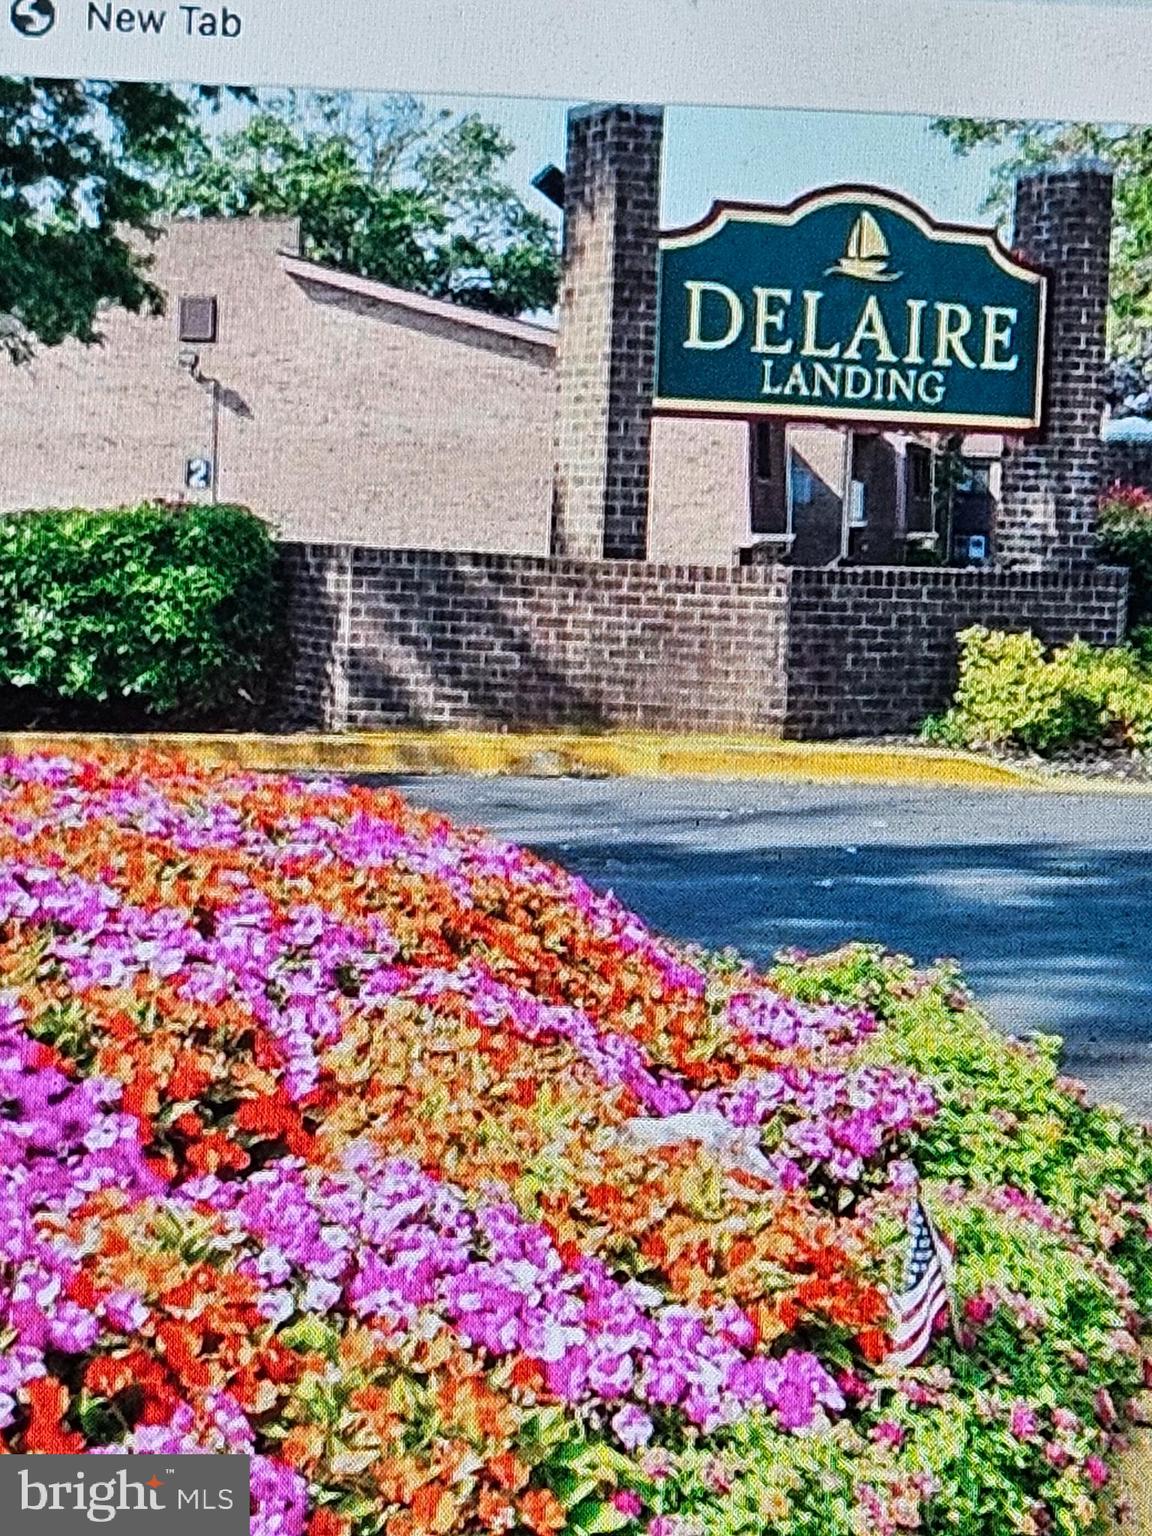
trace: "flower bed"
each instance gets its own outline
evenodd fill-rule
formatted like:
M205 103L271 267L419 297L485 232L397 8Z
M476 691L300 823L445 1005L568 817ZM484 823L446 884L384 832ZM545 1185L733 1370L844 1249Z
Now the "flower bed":
M144 759L127 772L98 764L27 758L0 766L0 1451L244 1451L252 1454L253 1530L262 1536L643 1531L650 1536L853 1536L913 1529L970 1536L1089 1531L1106 1513L1152 1314L1152 1139L1056 1076L1055 1045L1013 1046L987 1028L956 977L859 947L823 959L789 956L766 978L733 957L677 950L612 899L519 849L411 808L390 792L205 773ZM899 1285L913 1187L955 1251L956 1335L941 1328L923 1365L891 1367L889 1294Z

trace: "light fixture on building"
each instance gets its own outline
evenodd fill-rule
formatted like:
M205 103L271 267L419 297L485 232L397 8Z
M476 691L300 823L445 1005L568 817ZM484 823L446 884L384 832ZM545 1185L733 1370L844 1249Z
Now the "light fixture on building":
M181 343L211 344L217 341L218 315L218 303L215 297L206 295L192 296L184 295L179 299L178 331Z
M549 164L532 177L531 185L559 209L563 211L565 204L565 173L553 164Z

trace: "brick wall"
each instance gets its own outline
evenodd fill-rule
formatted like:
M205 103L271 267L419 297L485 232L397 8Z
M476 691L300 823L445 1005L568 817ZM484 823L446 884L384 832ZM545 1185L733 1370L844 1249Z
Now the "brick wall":
M956 633L975 624L1014 631L1033 630L1051 645L1079 636L1095 644L1114 644L1124 635L1127 573L1104 567L1069 573L876 567L834 570L792 569L790 583L786 731L791 736L812 739L905 732L947 704L955 687L958 651Z
M757 731L810 738L906 732L947 703L955 682L956 632L976 622L1013 629L1033 628L1052 644L1080 635L1096 643L1113 643L1123 631L1126 579L1122 572L1020 573L893 568L825 570L673 566L291 544L283 546L296 657L283 682L286 709L301 724L369 728L403 725L503 729L561 727Z
M418 725L502 728L525 727L779 729L783 722L783 660L786 577L784 571L596 562L287 544L284 551L297 661L284 682L289 713L302 723L355 727ZM332 594L341 593L347 618L342 632ZM325 663L328 644L338 652Z
M347 719L347 667L351 616L350 583L353 545L283 545L286 556L280 561L285 611L288 616L288 672L278 680L278 702L295 724L343 727Z
M1105 471L1100 433L1105 396L1105 362L1113 176L1107 169L1091 164L1030 173L1017 180L1014 243L1017 253L1048 271L1047 386L1043 430L1030 440L1006 443L1001 500L994 528L994 556L1000 565L1017 569L1073 569L1091 564L1093 553L1096 510Z
M1112 441L1104 444L1104 467L1105 483L1110 484L1117 481L1127 485L1136 485L1152 492L1152 442L1136 442Z

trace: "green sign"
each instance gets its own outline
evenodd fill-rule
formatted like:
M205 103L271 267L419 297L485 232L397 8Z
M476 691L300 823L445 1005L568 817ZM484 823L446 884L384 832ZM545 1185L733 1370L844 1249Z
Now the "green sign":
M702 224L661 236L656 410L743 417L774 415L797 419L1018 430L1034 429L1041 420L1046 284L1044 276L1015 260L989 232L936 224L914 204L888 191L836 187L811 194L787 208L717 203Z

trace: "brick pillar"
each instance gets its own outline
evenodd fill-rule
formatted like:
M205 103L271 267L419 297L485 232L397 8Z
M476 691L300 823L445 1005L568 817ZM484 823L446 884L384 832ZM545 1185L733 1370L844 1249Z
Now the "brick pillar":
M1107 168L1093 161L1020 176L1016 187L1014 248L1021 257L1042 267L1049 273L1047 394L1044 428L1034 441L1007 443L994 552L1002 567L1025 570L1073 570L1093 563L1097 502L1103 486L1104 458L1101 440L1113 177Z
M589 558L643 558L647 555L651 402L654 384L657 268L663 111L659 108L620 104L576 109L569 113L565 194L564 263L557 362L558 396L551 545L553 554Z

